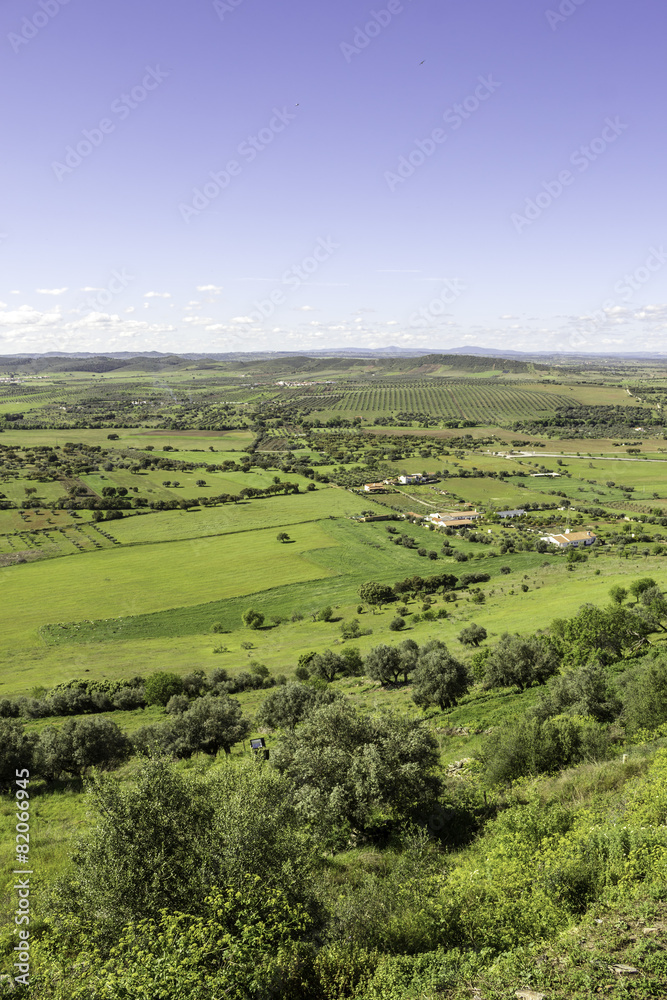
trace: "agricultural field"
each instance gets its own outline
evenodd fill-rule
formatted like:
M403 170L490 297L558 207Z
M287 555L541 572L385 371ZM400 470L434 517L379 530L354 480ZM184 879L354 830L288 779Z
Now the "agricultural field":
M295 727L267 716L267 705L293 682L324 711L314 746L346 725L344 714L404 733L372 759L379 775L385 751L399 756L413 745L399 726L415 726L433 756L409 773L429 773L440 797L424 813L378 797L368 814L331 819L314 791L308 820L285 818L265 826L289 831L285 870L299 871L294 844L310 852L308 864L332 938L320 950L334 956L353 937L360 956L355 977L400 962L411 969L449 960L469 963L447 996L461 1000L460 982L513 997L516 983L555 996L659 997L667 980L654 948L618 942L604 922L665 921L662 760L667 739L667 432L658 409L667 377L659 367L601 370L436 356L422 359L276 359L202 363L135 359L116 370L112 359L86 359L87 370L49 370L45 359L16 373L18 384L0 383L0 570L3 628L0 643L0 732L20 728L35 747L33 864L43 887L71 868L72 843L96 824L84 791L94 764L52 766L52 750L92 724L109 726L126 750L92 763L114 771L128 795L152 772L147 740L171 757L171 788L231 788L232 839L253 826L243 808L268 816L295 793L288 774L271 765L312 724L305 714ZM199 705L234 705L244 721L230 745L202 743L208 723L189 730L190 744L168 742ZM627 826L651 830L651 850L598 856L599 883L580 859L593 856L593 828L612 838L627 813ZM461 673L451 699L423 695L427 666L445 652ZM549 660L545 675L513 675L496 649L517 640ZM0 963L11 961L12 874L7 870L0 900ZM474 508L481 516L471 527L432 528L424 516ZM591 531L597 538L591 547L561 551L543 537L567 531ZM407 473L425 473L429 481L367 494L362 487ZM272 763L254 771L246 740L265 738ZM15 814L6 800L0 800L0 837L9 854ZM604 977L612 959L642 966L633 981ZM574 932L588 941L572 968L558 965ZM589 624L571 625L588 613L612 622L586 647ZM600 956L594 993L575 993L587 975L588 953ZM175 699L150 700L151 683L166 674ZM409 663L402 678L377 666L384 655ZM384 986L358 999L409 995ZM543 970L545 949L553 949L555 976ZM498 513L517 508L527 513L505 521ZM307 975L325 977L317 962ZM243 844L220 856L243 855Z

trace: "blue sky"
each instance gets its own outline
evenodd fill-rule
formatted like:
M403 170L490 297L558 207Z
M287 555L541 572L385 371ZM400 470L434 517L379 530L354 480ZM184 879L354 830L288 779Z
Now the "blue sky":
M432 349L475 345L500 349L585 351L662 350L667 320L667 234L665 228L664 40L667 12L661 0L512 0L398 0L276 3L263 0L5 0L0 10L0 77L5 154L0 165L0 352L88 350L233 351L399 346Z

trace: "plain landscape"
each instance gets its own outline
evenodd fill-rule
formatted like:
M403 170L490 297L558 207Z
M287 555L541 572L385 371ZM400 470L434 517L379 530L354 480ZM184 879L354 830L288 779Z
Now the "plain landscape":
M19 356L3 359L0 372L0 565L3 617L0 700L0 780L13 796L16 770L29 768L29 840L32 903L30 992L37 997L262 997L381 999L658 997L667 990L663 929L667 925L665 805L667 793L667 512L666 367L660 358L555 359L456 354L378 356L364 356ZM16 875L8 872L2 900L3 990L12 993ZM0 806L6 855L17 841L16 801L5 795Z

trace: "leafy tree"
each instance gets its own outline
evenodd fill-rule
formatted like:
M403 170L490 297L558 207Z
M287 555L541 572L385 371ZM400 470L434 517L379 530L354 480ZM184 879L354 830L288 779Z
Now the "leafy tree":
M46 727L40 734L35 751L36 762L40 772L49 780L59 777L63 772L80 777L91 767L113 769L129 757L131 752L131 743L116 723L104 718L91 718L80 720L69 720L61 727Z
M652 625L653 629L658 630L667 631L664 621L667 617L667 599L658 586L646 589L641 593L640 604L636 611L642 618Z
M289 541L289 534L283 531L281 531L276 536L278 541L282 543Z
M586 603L572 619L556 619L551 624L550 629L554 645L565 664L580 665L591 660L597 660L604 665L615 662L625 654L641 647L652 630L652 625L630 609L616 604L604 609Z
M202 694L206 687L206 677L205 672L201 669L196 669L183 676L182 680L184 693L190 698L198 697Z
M484 666L484 684L485 688L517 686L521 691L535 683L541 684L546 682L547 678L556 672L559 666L560 658L555 647L537 636L521 636L504 633L497 644L491 649Z
M396 647L382 644L370 649L365 661L365 673L372 679L382 684L397 683L402 670L400 650Z
M309 685L291 682L276 689L269 694L262 704L257 714L257 721L261 725L293 731L297 724L301 722L315 710L325 704L329 704L342 696L328 689L318 689Z
M405 628L406 622L404 618L400 616L396 616L390 623L389 626L390 630L395 631L399 631Z
M326 606L320 610L317 616L320 621L328 622L332 619L333 615L333 610L331 606Z
M485 628L474 623L472 623L459 633L458 638L459 642L465 645L471 645L477 648L487 637L487 632Z
M330 843L345 839L347 829L365 830L379 812L399 820L420 815L433 806L440 785L434 771L438 761L437 743L424 724L401 715L368 715L360 713L346 701L341 700L317 710L292 734L285 737L273 755L276 768L286 777L291 789L291 799L298 813L317 830L322 838Z
M591 663L551 678L538 704L531 713L541 720L565 713L572 716L590 717L601 723L609 723L619 716L621 708L621 702L609 679L607 672L598 663Z
M340 656L344 663L343 673L348 676L361 676L363 669L363 659L357 647L346 647L341 650Z
M93 777L89 792L91 803L97 815L96 825L74 852L72 869L56 883L52 897L53 908L76 913L80 926L88 928L95 938L132 920L147 916L157 916L162 908L192 912L194 900L202 899L216 869L211 851L211 838L214 812L209 792L200 779L176 772L166 759L149 759L141 766L135 782L130 783L99 775Z
M145 687L145 700L148 705L160 705L165 707L172 696L183 693L183 682L180 676L169 672L158 672L146 678Z
M328 682L334 681L339 673L344 673L345 663L342 657L331 650L325 650L321 653L315 654L310 661L308 665L312 676L317 677Z
M398 649L400 653L401 661L401 671L404 682L408 682L409 676L416 669L418 660L419 650L418 644L412 639L405 639L399 644Z
M242 615L242 620L245 626L252 629L260 629L264 623L265 618L264 614L249 607Z
M13 719L0 719L0 786L7 790L12 789L16 776L16 771L24 769L33 770L33 755L35 740L33 736L25 733L23 724Z
M173 724L173 730L178 742L179 756L188 757L195 753L202 752L209 754L216 754L221 750L229 754L233 745L243 740L251 730L250 722L243 717L240 702L227 696L215 696L207 695L196 700L187 711L178 716Z
M449 652L445 644L438 640L433 640L421 647L413 680L413 701L422 708L436 705L443 711L454 706L460 697L466 693L470 683L467 670L464 664L454 658Z
M624 602L628 595L628 591L625 587L618 585L613 585L609 591L609 595L613 603L620 605Z
M656 581L651 578L640 578L630 583L629 588L630 591L635 598L636 603L638 603L641 596L645 591L656 587Z
M623 695L623 714L629 729L634 732L639 729L652 729L667 721L667 657L663 654L656 657L645 657L640 667L627 683Z
M370 581L360 586L359 595L362 601L374 607L380 607L394 600L394 593L392 587L372 581Z

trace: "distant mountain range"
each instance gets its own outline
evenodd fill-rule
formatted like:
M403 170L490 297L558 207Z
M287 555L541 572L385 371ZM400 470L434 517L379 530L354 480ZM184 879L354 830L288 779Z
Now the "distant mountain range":
M632 351L611 353L535 351L527 352L468 346L448 349L408 348L390 346L376 349L358 348L338 348L296 351L251 351L219 353L215 352L198 353L190 352L179 353L151 351L117 352L96 353L83 351L38 353L34 352L0 356L0 363L8 364L14 361L33 359L68 358L103 358L123 360L138 358L161 360L171 359L201 361L205 360L235 362L266 360L295 357L328 358L364 358L371 359L402 357L408 358L449 355L486 357L501 360L505 358L526 361L536 360L545 363L561 364L570 361L594 361L598 362L627 360L656 361L667 361L667 352L650 352Z

